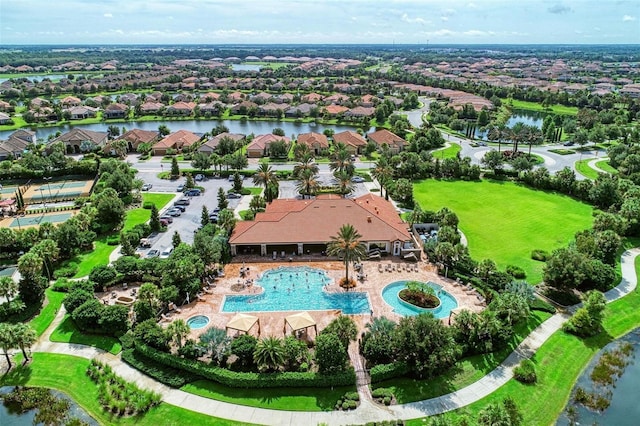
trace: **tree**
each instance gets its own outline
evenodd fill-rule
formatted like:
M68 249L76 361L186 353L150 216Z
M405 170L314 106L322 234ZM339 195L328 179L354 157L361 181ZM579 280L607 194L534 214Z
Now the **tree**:
M317 175L313 173L309 169L302 172L298 179L296 186L298 193L304 197L310 198L317 193L319 187L319 183L317 179Z
M574 248L561 248L554 251L551 256L547 261L543 269L545 283L560 290L570 290L578 287L583 283L586 278L586 256L578 251Z
M2 276L0 279L0 298L4 298L8 301L12 300L18 291L18 284L9 276Z
M266 207L266 202L264 198L262 196L258 195L254 195L251 200L249 206L252 212L254 212L254 215L259 212L264 210Z
M191 164L193 168L202 171L209 169L211 166L211 159L206 153L198 152L193 155Z
M233 176L233 188L234 192L239 193L242 191L243 183L243 179L239 173L235 172Z
M207 350L210 354L212 360L216 362L218 366L221 366L228 355L231 339L226 335L226 331L222 329L214 327L210 327L199 338L200 342Z
M150 220L149 224L151 231L158 232L162 227L162 226L159 219L159 213L156 205L153 203L151 207L151 211Z
M173 247L178 247L181 243L182 241L179 232L176 230L173 235L172 238L172 243Z
M442 242L437 244L435 251L436 260L441 263L445 266L445 277L449 276L448 275L448 268L453 267L457 258L457 252L454 245L448 242Z
M511 164L514 170L515 170L520 173L523 172L528 171L533 169L533 162L528 158L524 156L520 156L512 160Z
M345 149L337 149L332 156L332 160L330 163L330 170L333 172L339 171L340 172L344 172L352 177L355 171L355 167L351 159L351 154Z
M158 298L159 292L158 288L155 284L149 283L145 283L140 286L138 293L138 300L145 303L148 307L150 312L151 312L155 315L158 308Z
M225 231L227 235L231 235L236 223L236 219L232 211L226 208L219 212L218 217L218 226Z
M101 314L98 323L103 332L118 337L127 332L128 326L129 308L126 306L116 304L105 306L101 310Z
M333 175L338 185L338 191L344 198L353 191L353 184L351 180L351 176L345 171L336 171Z
M389 163L387 157L381 156L376 163L374 168L371 172L372 176L377 180L381 187L381 196L383 190L385 193L384 195L387 202L389 198L388 194L387 185L391 183L393 176L393 169Z
M167 328L168 333L174 341L178 348L182 348L182 342L183 338L187 336L190 332L190 328L187 324L183 319L178 319L171 322Z
M332 236L330 241L327 246L327 253L331 256L336 256L343 259L345 267L345 284L349 286L349 263L356 262L365 259L367 255L365 246L360 240L362 237L353 226L349 224L344 224L340 229L336 236Z
M74 322L80 330L87 331L92 331L94 332L99 331L100 326L99 322L102 315L102 311L105 307L101 302L94 298L92 298L81 305L77 308L75 310L71 316Z
M307 367L304 370L308 369L308 365L310 360L308 348L306 342L298 339L293 336L288 336L283 340L284 358L284 368L288 371L297 371L301 369L303 363L307 363Z
M231 343L230 349L232 354L236 355L237 361L241 366L246 367L251 367L254 363L254 353L258 342L256 338L248 334L244 334L235 338Z
M208 209L207 209L206 205L204 205L202 206L201 215L201 226L203 227L209 224L210 222Z
M123 201L118 196L117 192L111 188L106 188L95 197L96 215L96 222L100 224L101 228L106 231L110 231L120 227L125 217L125 207Z
M528 318L530 313L528 302L522 295L510 292L505 292L494 298L489 306L489 309L495 312L498 318L502 320L506 325L512 326Z
M170 172L170 178L173 179L177 179L180 175L180 170L177 159L175 156L172 159L171 167Z
M258 186L264 186L266 190L269 185L278 185L278 180L276 176L275 172L269 164L265 163L261 163L253 176L253 183Z
M345 348L348 348L350 341L355 341L357 336L357 328L354 321L348 316L344 315L340 315L329 323L322 331L321 333L333 333L338 337Z
M162 124L158 127L158 131L162 137L167 136L170 132L170 130L166 125Z
M322 373L331 373L344 371L348 356L347 350L342 344L338 336L332 333L319 334L316 339L315 346L315 359L318 366L318 371Z
M503 154L495 150L491 150L486 152L481 161L485 166L493 170L495 173L503 167L504 163L504 159Z
M223 188L221 186L218 190L217 197L218 207L222 210L226 209L228 206L228 202L226 198L226 194Z
M296 165L294 165L293 172L293 177L298 178L302 175L305 170L311 170L314 175L319 172L319 168L314 158L310 153L301 157ZM308 145L300 145L306 147Z
M606 308L606 299L602 292L593 290L586 293L583 299L583 306L577 310L573 316L564 324L563 329L568 332L583 337L593 336L599 333L602 328L602 322L604 318L604 312Z
M478 413L478 426L518 426L522 424L522 416L514 402L510 397L502 400L502 404L494 403L489 404Z
M268 337L260 340L257 344L254 353L254 361L260 371L270 371L274 372L280 370L284 362L284 348L282 339L275 337Z
M393 333L397 324L383 316L373 318L373 320L365 325L366 331L362 338L362 354L371 365L392 362L395 350L392 340Z
M9 323L4 322L0 322L0 346L3 350L8 366L9 371L12 367L11 358L9 354L10 350L16 347L17 344L14 329L15 326Z

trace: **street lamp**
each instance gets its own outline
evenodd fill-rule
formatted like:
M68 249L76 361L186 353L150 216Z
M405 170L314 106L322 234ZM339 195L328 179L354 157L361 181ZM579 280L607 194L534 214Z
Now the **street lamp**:
M45 202L43 194L44 188L41 186L39 189L39 190L41 194L41 202L43 205L46 210L46 202Z
M50 176L48 177L44 177L43 179L47 182L49 194L50 196L50 203L52 200L52 195L50 185L50 180L53 178Z

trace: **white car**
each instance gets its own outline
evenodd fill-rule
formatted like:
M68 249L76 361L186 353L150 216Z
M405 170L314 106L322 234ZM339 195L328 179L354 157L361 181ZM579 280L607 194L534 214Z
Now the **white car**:
M363 177L359 176L355 176L351 178L351 181L354 183L361 183L365 182L365 179Z
M169 247L165 249L160 253L159 258L164 259L168 258L171 254L173 251L173 247Z
M141 190L144 191L148 191L152 188L152 184L148 183L146 183L142 185Z

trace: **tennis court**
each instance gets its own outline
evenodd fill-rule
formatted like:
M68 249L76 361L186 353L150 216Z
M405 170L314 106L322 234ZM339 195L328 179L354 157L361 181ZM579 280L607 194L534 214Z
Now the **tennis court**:
M64 222L73 216L77 211L68 211L66 212L59 212L30 215L11 217L0 221L0 226L14 228L19 228L19 229L38 226L43 223L49 223L58 224Z
M93 180L87 180L85 181L64 181L48 183L33 183L23 194L23 198L26 204L40 204L44 202L51 203L65 201L72 201L80 197L84 197L89 196L93 185Z
M0 194L6 195L5 196L5 197L8 195L14 195L18 188L17 186L9 186L3 185L3 186L0 190Z

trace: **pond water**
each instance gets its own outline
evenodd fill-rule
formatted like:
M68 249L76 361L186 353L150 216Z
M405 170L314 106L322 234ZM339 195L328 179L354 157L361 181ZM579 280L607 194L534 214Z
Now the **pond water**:
M0 84L11 79L16 79L25 78L34 82L39 82L46 78L47 78L53 81L59 80L67 77L67 75L57 74L45 74L41 75L31 75L17 76L10 78L0 78Z
M623 374L615 383L615 387L612 388L612 395L609 408L601 413L594 412L580 405L576 405L578 416L578 424L589 425L594 424L624 426L633 426L638 425L640 414L640 406L638 402L638 385L640 381L640 363L634 362L640 353L640 329L636 329L620 339L605 346L593 359L579 378L572 392L572 397L576 388L580 387L590 392L596 389L590 379L590 375L603 352L614 350L620 343L627 342L633 344L633 353L629 360L630 364L626 366ZM555 425L568 426L571 422L564 411Z
M231 67L233 71L260 71L260 70L262 66L261 65L251 64L232 64Z
M0 400L0 425L5 426L30 426L34 425L34 419L36 414L36 410L31 410L23 414L18 414L11 412ZM70 408L68 414L69 418L77 418L92 426L100 424L90 416L69 397L65 393L53 390L51 392L58 398L65 399L70 401ZM4 386L0 388L0 395L8 394L13 391L14 387L12 386Z
M543 122L546 113L532 111L526 110L514 110L511 116L505 125L510 128L514 126L516 123L521 122L527 125L534 126L541 130ZM476 139L487 140L486 132L482 131L478 129L476 132Z
M337 125L330 125L310 123L301 123L278 121L202 120L166 120L162 121L133 121L121 123L103 123L85 124L76 126L67 124L60 126L35 128L36 138L46 141L49 136L59 131L63 133L68 131L75 127L88 130L106 132L110 124L120 127L125 127L129 129L157 130L160 125L165 124L172 132L183 129L201 134L209 132L218 125L225 125L231 133L252 134L257 135L271 133L273 129L277 127L283 129L287 137L301 133L314 132L321 133L326 129L333 129L336 133L348 130L355 130L353 126ZM14 131L1 131L0 139L6 139Z

